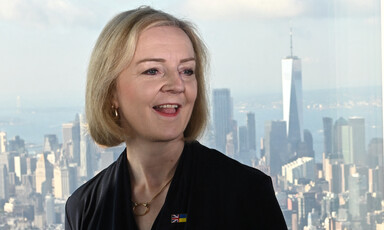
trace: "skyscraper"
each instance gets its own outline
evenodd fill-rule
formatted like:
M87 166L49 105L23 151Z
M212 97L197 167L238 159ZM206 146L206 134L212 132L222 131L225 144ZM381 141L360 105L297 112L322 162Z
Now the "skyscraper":
M55 134L48 134L44 136L44 144L43 151L46 152L52 151L55 152L59 147L59 145L57 137Z
M96 151L95 144L89 134L87 128L87 126L85 118L83 115L79 115L80 127L80 167L79 176L84 178L87 180L93 177L94 167L93 161L94 157Z
M15 136L13 139L9 140L8 149L9 152L14 151L20 153L24 153L25 151L25 141L18 136Z
M0 199L2 199L7 200L9 197L8 189L9 185L8 173L7 168L5 164L0 164Z
M333 134L332 129L333 123L333 119L329 117L323 117L323 123L324 147L324 152L326 157L330 156L332 153L332 146Z
M343 155L344 161L347 164L352 163L351 160L349 152L350 150L350 129L348 125L348 122L343 118L341 117L335 121L333 128L333 153L339 155Z
M249 148L248 147L248 131L246 126L240 126L239 129L239 150L240 156L243 153L247 152Z
M72 161L78 164L80 164L80 132L79 115L77 115L75 121L70 123L66 123L62 125L63 131L63 148L65 152L66 155L69 156Z
M70 195L76 188L77 183L76 185L77 180L76 175L76 168L68 166L66 162L64 161L65 162L60 162L60 164L55 165L54 170L54 197L56 198L67 199Z
M287 122L287 133L290 151L292 153L296 152L298 148L299 143L303 140L303 113L302 90L302 80L301 61L297 56L293 56L292 47L292 32L291 35L291 55L283 59L282 60L282 77L283 99L283 120Z
M337 154L342 154L343 159L345 164L358 164L360 165L365 164L366 159L365 140L365 124L364 118L350 117L347 122L344 118L340 118L335 122L333 132L334 135L333 140L334 140L333 147L333 152Z
M378 166L383 167L383 138L375 138L371 139L368 145L367 156L367 166L371 168L375 168Z
M9 174L11 172L15 172L15 170L14 157L18 155L17 154L13 152L7 152L0 154L0 165L2 164L6 165Z
M54 198L51 194L47 194L45 197L45 202L46 220L46 226L48 226L54 224L55 224L55 215L56 217L55 210Z
M65 123L61 125L63 126L62 127L63 139L62 148L65 156L72 160L74 159L73 148L73 140L72 142L73 136L73 128L74 124L72 123Z
M0 153L3 153L7 151L7 144L6 133L4 132L0 132Z
M26 157L23 153L23 155L19 155L14 157L14 161L15 173L18 178L18 179L20 182L23 174L24 176L27 172L27 166Z
M328 168L327 173L327 178L329 178L328 182L329 188L329 192L331 192L337 194L342 192L343 188L342 189L343 181L343 171L342 173L343 167L337 162L331 162L331 163Z
M366 160L365 139L365 122L364 118L356 117L352 117L348 119L348 123L350 127L351 135L351 141L350 139L351 147L351 151L352 161L354 164L358 164L360 165L365 164Z
M310 131L306 129L304 129L303 134L303 141L300 146L301 146L299 152L299 157L310 157L314 158L315 157L314 154L313 143L313 139L312 135Z
M225 153L226 149L226 142L227 134L232 131L232 104L230 94L230 89L213 89L213 117L214 123L215 143L215 147L221 152Z
M266 162L267 166L269 166L270 170L270 175L273 176L280 174L282 165L286 164L288 159L287 148L286 125L286 121L266 121L265 124L265 129L264 133L265 133L264 143Z
M247 114L247 122L248 140L248 144L249 150L255 151L256 153L256 129L255 114L251 112L250 112L248 113Z
M348 182L349 180L349 195L348 210L351 216L354 220L359 218L361 209L360 198L361 194L360 190L362 185L364 184L362 176L358 173L352 173L349 177Z
M47 192L51 191L52 185L53 171L53 167L49 161L48 162L47 158L45 154L40 154L39 158L36 165L36 170L35 174L36 178L36 192L44 195L48 193Z

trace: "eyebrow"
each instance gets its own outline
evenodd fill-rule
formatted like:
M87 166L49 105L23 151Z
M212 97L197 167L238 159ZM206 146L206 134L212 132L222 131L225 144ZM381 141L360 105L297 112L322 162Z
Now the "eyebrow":
M182 63L183 63L191 61L195 61L195 58L193 57L189 58L183 59L179 62Z
M135 64L138 65L145 62L162 62L162 63L166 62L166 60L161 58L148 58L140 60ZM193 57L189 57L191 58L187 58L180 60L180 63L183 63L191 61L195 61L195 58Z

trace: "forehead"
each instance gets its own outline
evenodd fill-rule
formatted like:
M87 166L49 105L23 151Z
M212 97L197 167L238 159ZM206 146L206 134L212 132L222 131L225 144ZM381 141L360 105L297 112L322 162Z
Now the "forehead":
M191 41L187 35L184 31L177 27L171 26L156 26L144 30L140 35L136 47L135 56L143 54L146 55L151 54L155 55L155 52L164 52L183 53L188 56L194 56L193 47Z

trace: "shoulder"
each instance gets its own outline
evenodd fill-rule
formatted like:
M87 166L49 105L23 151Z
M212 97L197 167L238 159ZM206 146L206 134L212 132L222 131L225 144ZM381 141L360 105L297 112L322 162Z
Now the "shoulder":
M118 172L125 155L125 150L117 160L108 167L99 173L91 179L77 189L68 199L66 203L66 225L77 225L82 222L81 220L84 216L91 215L100 205L108 195L111 189L116 182L118 176Z
M70 198L80 200L87 200L92 193L101 193L106 189L107 189L106 185L112 182L113 180L116 176L116 171L118 167L121 156L120 156L118 160L113 163L108 167L103 170L88 181L81 186L72 194Z
M276 199L271 178L259 170L242 164L235 160L214 149L207 148L197 142L189 144L189 156L190 164L195 175L193 181L194 201L194 205L202 208L201 214L196 214L198 218L203 219L207 216L213 216L223 219L223 223L219 223L227 228L236 229L252 229L260 227L263 229L286 229L279 205ZM206 203L211 203L216 204L213 208Z
M250 167L239 162L227 156L220 152L215 149L209 148L196 141L195 142L189 143L190 153L196 162L199 166L199 168L203 168L204 170L217 172L215 174L229 175L233 175L237 177L241 176L250 179L268 182L270 181L270 177L256 168Z
M259 194L274 193L273 190L272 181L270 177L258 169L245 165L233 159L214 149L209 148L197 142L189 143L189 154L188 161L193 161L189 163L195 172L197 179L201 185L207 188L211 187L223 189L227 191L242 191L255 192Z

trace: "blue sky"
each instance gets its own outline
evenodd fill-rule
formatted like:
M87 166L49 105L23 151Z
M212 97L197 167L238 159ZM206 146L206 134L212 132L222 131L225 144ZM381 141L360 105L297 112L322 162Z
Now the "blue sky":
M4 106L16 105L16 97L20 95L23 106L44 105L82 106L85 84L86 68L93 45L104 25L117 13L144 5L149 5L194 22L197 26L209 49L211 64L209 79L211 88L227 87L231 89L234 95L246 94L251 95L261 93L281 91L281 59L289 54L289 29L293 27L293 53L302 59L303 79L303 90L341 87L370 86L381 84L380 21L379 0L238 0L184 0L142 1L120 0L111 1L91 0L76 1L72 0L0 0L0 104Z

